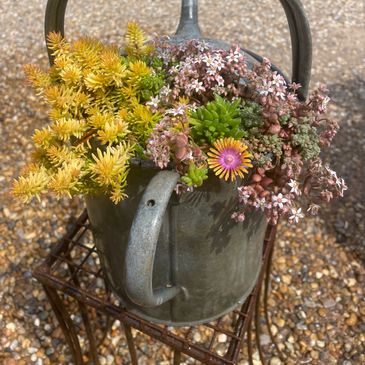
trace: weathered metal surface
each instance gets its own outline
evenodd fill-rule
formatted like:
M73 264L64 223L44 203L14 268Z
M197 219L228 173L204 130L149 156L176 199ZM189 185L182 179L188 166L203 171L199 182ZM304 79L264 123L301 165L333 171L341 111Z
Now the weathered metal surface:
M227 183L211 175L202 187L192 192L179 196L174 193L170 195L178 177L176 173L143 166L133 165L129 174L127 191L128 199L116 205L104 196L86 196L86 203L96 242L108 278L114 290L130 310L147 319L175 325L184 325L206 322L222 315L245 300L255 283L260 267L262 244L266 227L266 220L262 212L254 212L242 223L236 223L230 217L237 205L237 183ZM175 299L166 301L175 295Z
M149 183L141 199L130 230L129 239L126 250L125 263L125 287L128 297L135 303L144 307L154 307L160 305L176 296L183 289L179 286L164 287L154 290L152 280L156 250L158 243L161 227L164 221L166 212L170 199L172 193L180 176L177 172L165 170L160 172L153 177ZM169 226L166 239L171 240L171 231Z

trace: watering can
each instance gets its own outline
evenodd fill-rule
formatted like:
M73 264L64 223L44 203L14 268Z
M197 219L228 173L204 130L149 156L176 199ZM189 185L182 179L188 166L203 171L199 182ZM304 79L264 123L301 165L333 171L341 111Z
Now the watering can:
M261 265L263 242L267 224L263 213L258 210L247 214L244 222L237 223L230 218L236 208L238 182L226 182L211 174L202 186L189 193L178 195L174 191L180 175L172 170L160 170L150 161L132 160L126 191L128 198L115 205L106 196L86 196L85 201L97 249L105 275L112 289L127 309L145 319L174 326L188 326L211 321L227 313L245 301L256 283ZM302 85L297 97L303 100L307 95L311 66L311 43L310 30L300 0L280 0L286 14L290 30L293 63L291 80ZM228 45L220 41L202 37L198 25L198 0L182 0L181 17L177 31L170 41L174 43L180 43L190 39L200 39L216 48L227 49ZM67 0L48 0L45 23L46 35L53 30L64 34L64 19ZM262 58L249 50L243 49L250 68L256 62L261 62ZM53 60L50 50L48 50L51 65ZM273 65L273 70L281 71Z

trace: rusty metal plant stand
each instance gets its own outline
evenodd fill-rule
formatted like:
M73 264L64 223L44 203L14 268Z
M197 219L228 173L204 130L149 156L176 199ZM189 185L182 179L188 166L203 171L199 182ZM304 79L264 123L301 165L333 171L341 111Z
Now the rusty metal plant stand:
M94 364L99 365L98 354L98 346L102 343L113 320L119 319L123 327L132 365L138 364L137 351L132 334L131 328L138 330L151 338L168 346L174 351L173 365L180 364L182 353L206 364L215 364L220 365L237 364L239 352L246 340L249 364L253 363L252 323L254 321L256 344L261 361L265 364L264 358L259 339L261 326L260 311L262 301L264 313L271 337L274 344L274 339L270 332L267 303L269 288L269 281L276 226L268 225L263 247L262 266L256 285L243 305L225 316L213 322L193 327L185 327L176 331L171 327L155 324L142 319L120 306L113 296L106 282L101 268L98 264L97 250L92 241L86 210L76 221L68 232L48 256L42 264L33 271L33 275L43 286L69 346L75 365L84 365L83 353L78 336L78 329L71 317L63 296L76 299L88 341L89 347L88 354ZM89 311L93 307L98 314L104 314L107 318L103 334L97 341L95 334L96 321L91 321ZM209 339L203 343L197 343L192 337L192 332L209 329L212 333ZM215 351L218 334L224 334L228 337L225 346L225 353ZM262 287L264 291L263 299L259 300ZM103 289L99 287L103 282Z

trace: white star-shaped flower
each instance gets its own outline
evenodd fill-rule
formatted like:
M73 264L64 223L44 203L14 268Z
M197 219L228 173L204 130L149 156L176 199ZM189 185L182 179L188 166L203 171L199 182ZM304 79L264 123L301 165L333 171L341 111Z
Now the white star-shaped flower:
M288 201L288 199L283 196L282 193L277 194L279 195L274 195L272 196L273 206L276 207L280 207L278 208L283 209L285 203L286 204Z
M295 180L291 179L288 184L291 188L290 192L295 194L300 196L301 192L299 189L299 183Z
M289 218L290 221L293 222L298 223L300 219L304 217L304 215L301 208L296 209L294 208L291 209L291 214L292 214Z

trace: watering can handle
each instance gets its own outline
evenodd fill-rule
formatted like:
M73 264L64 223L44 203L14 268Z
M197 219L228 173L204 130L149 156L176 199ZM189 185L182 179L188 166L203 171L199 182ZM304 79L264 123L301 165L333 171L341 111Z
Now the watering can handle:
M154 260L158 240L161 227L169 200L178 180L180 176L176 171L163 170L157 173L150 181L139 203L139 206L131 227L126 253L125 264L125 289L128 296L134 303L144 307L154 307L160 305L174 297L181 292L183 288L176 286L165 287L154 290L152 283Z
M303 85L298 91L298 95L301 100L306 100L311 75L312 53L312 47L310 27L300 0L279 0L285 11L290 31L292 50L292 81ZM67 0L48 0L46 9L45 22L45 31L46 37L51 31L59 32L64 36L64 20L67 3ZM181 17L177 31L177 35L188 33L198 38L200 34L198 23L197 10L197 6L198 0L182 0ZM259 61L261 58L252 52L244 50ZM50 48L48 50L49 60L52 65L53 59Z
M312 56L312 44L311 33L309 23L300 0L280 0L286 14L287 19L290 31L292 52L292 81L301 84L302 86L298 91L298 96L301 100L305 100L308 94L309 83L311 78Z

